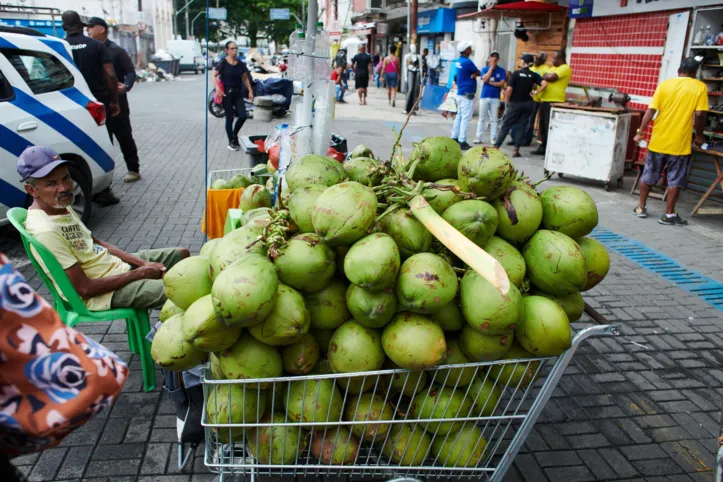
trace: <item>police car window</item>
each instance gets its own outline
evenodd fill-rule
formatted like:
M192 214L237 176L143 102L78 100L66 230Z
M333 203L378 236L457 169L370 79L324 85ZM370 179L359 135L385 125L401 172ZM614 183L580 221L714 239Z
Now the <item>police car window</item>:
M0 49L0 51L17 71L28 85L35 95L62 90L74 86L74 75L67 69L59 59L52 55L44 52L14 49Z
M9 100L13 98L13 92L11 87L9 83L2 72L0 70L0 102Z

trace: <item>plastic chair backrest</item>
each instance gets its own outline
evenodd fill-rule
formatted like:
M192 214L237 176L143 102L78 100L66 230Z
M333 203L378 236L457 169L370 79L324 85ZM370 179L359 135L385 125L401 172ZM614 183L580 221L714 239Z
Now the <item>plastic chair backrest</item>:
M7 213L7 218L20 234L27 254L33 266L57 303L62 303L66 310L81 315L88 315L89 311L80 296L76 291L66 273L53 254L27 231L24 226L27 215L27 210L22 208L11 208ZM35 258L30 246L36 251L52 276L52 281ZM63 296L59 294L53 281L54 279Z

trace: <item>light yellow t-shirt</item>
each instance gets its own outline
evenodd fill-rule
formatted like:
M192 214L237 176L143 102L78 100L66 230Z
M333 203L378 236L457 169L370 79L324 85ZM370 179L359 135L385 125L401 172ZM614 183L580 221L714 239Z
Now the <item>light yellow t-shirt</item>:
M530 67L530 70L537 73L541 76L549 72L550 67L545 64L540 65L542 66L534 66ZM541 93L533 97L534 102L540 102L541 99L543 94Z
M111 255L106 248L94 243L91 234L74 211L69 206L68 214L51 216L39 209L29 209L25 225L29 233L53 253L63 269L68 269L78 262L88 278L95 279L122 274L130 270L130 266L115 256ZM93 311L106 310L110 309L112 293L107 293L84 301L89 310ZM43 270L52 278L41 258L34 253Z
M690 155L694 111L709 111L707 89L705 83L690 77L678 77L666 80L659 84L648 108L657 109L657 116L655 117L651 139L648 148L657 153L672 155Z
M571 68L566 63L557 67L548 67L548 71L544 72L550 74L554 73L558 75L558 80L554 82L549 82L545 90L543 91L541 101L546 102L565 102L565 93L571 78L572 72Z

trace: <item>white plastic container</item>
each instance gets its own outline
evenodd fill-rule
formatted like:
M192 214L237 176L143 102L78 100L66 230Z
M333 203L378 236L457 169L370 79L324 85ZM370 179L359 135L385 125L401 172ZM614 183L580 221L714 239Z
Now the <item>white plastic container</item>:
M333 121L334 109L335 84L330 80L316 81L313 88L315 98L312 143L313 153L321 155L326 155L329 149Z

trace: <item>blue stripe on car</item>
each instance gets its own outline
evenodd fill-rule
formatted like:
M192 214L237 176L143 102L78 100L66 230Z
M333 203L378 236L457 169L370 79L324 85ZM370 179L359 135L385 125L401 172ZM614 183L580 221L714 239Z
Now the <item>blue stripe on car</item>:
M106 172L110 172L114 167L114 161L102 147L98 145L95 141L78 127L60 114L19 89L15 88L15 99L9 102L42 121L50 127L65 137L81 149Z
M57 40L38 38L39 41L52 49L72 64L74 65L74 61L67 50L64 44Z
M10 153L17 158L27 147L34 146L31 142L16 133L12 130L0 124L0 147ZM24 205L26 197L26 193L16 185L11 184L0 178L0 203L10 207L19 207Z
M1 37L0 38L0 48L7 48L16 49L19 48L9 41Z
M70 87L72 88L65 89L60 92L71 100L84 108L86 107L87 103L92 100L75 87Z

